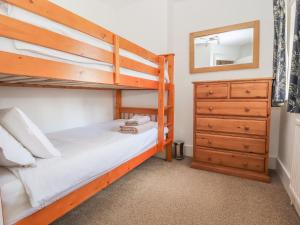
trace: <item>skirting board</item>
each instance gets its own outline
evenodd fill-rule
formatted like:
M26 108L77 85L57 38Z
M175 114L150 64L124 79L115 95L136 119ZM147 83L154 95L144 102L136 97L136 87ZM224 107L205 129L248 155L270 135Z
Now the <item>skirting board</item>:
M290 186L290 174L284 165L279 158L278 160L277 158L277 174L278 174L283 185L291 200L291 205L292 203L294 207L299 216L300 216L300 200L293 196L297 196L293 193L293 191Z
M276 170L277 162L277 157L271 156L269 158L269 169ZM184 148L185 155L189 157L193 157L193 146L191 145L185 145Z
M277 174L278 174L281 181L284 187L290 198L293 196L291 196L290 185L290 174L284 165L278 157L277 162Z
M298 197L297 196L297 195L292 188L290 188L290 192L292 197L291 200L292 198L292 203L295 209L299 216L300 216L300 201Z

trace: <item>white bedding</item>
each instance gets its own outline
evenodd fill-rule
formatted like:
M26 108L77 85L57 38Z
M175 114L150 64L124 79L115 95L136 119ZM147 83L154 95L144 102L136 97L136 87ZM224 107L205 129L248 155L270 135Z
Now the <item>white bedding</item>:
M50 60L67 63L98 69L111 72L113 71L113 66L110 64L101 62L83 57L77 56L59 51L35 45L20 41L0 37L0 51L11 52ZM111 52L113 51L113 47L109 44L105 42L80 32L37 15L8 4L4 3L0 0L0 13L11 17L34 25L69 37L92 45ZM158 80L158 77L124 68L120 68L120 73L150 80ZM120 51L120 55L127 57L151 66L157 68L158 66L150 61L122 49ZM167 83L169 80L167 66L165 68L165 79Z
M0 170L0 181L1 195L3 206L5 225L10 225L17 221L60 198L68 193L89 182L99 176L109 171L145 151L157 143L157 127L146 132L135 135L129 134L122 134L117 131L120 124L124 124L124 120L117 120L104 123L93 124L89 126L52 133L47 135L56 148L62 152L62 158L42 159L37 159L37 167L33 168L15 168L10 170L17 176L15 176L4 168Z
M3 213L4 225L11 225L15 223L19 220L31 214L37 210L37 208L32 208L29 201L24 188L22 182L18 179L6 168L0 167L0 190Z

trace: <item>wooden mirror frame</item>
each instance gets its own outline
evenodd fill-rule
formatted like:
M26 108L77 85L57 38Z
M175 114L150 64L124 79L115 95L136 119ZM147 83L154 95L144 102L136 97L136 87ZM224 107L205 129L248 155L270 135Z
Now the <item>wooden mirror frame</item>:
M259 63L260 29L260 21L257 20L255 21L226 26L212 29L201 31L190 33L190 72L191 74L200 73L212 72L223 71L233 70L248 69L258 68L259 67ZM252 63L237 64L207 67L195 68L194 55L194 39L198 37L206 36L210 35L215 34L237 30L243 29L247 29L248 28L253 28L253 59Z

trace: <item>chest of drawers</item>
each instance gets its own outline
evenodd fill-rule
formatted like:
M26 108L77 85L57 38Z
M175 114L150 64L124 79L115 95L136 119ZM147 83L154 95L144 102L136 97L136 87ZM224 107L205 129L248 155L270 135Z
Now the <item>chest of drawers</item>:
M271 180L268 174L269 140L269 134L271 106L271 99L272 79L253 79L251 80L225 81L215 82L194 82L194 147L192 167L232 175L268 182Z

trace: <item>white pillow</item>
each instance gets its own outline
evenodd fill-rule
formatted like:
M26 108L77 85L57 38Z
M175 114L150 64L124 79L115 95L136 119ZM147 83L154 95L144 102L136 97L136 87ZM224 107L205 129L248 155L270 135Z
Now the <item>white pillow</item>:
M1 126L0 127L0 166L12 167L15 166L34 166L35 164L35 160L33 156L13 137Z
M15 108L4 109L0 110L0 124L11 134L24 146L35 156L41 158L49 158L61 156L61 154L51 143L48 139L36 125L18 108L14 107Z

